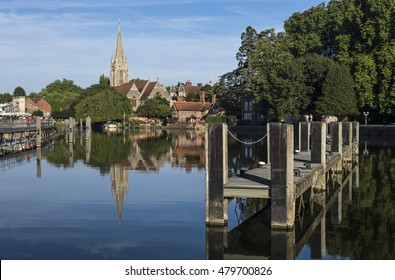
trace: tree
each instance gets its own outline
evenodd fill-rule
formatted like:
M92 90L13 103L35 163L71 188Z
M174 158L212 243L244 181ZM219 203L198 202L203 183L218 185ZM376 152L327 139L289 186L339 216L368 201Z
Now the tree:
M84 119L90 115L92 122L103 122L113 120L123 120L124 116L129 117L131 110L131 105L129 100L124 96L118 93L114 93L113 91L109 90L103 90L105 91L96 94L87 98L79 103L76 107L76 119Z
M394 31L395 2L382 0L330 0L327 5L323 4L309 9L301 13L295 13L285 22L284 29L290 40L293 52L297 57L310 53L314 53L327 56L342 64L349 66L355 82L356 95L359 108L374 109L386 114L395 104L395 35Z
M337 116L341 118L348 116L354 116L358 114L356 99L354 89L353 79L347 67L336 63L329 68L328 73L322 86L322 96L319 97L315 105L317 114L321 116Z
M11 100L13 99L11 94L7 93L2 93L4 94L0 94L0 103L5 103L13 101Z
M200 99L199 93L188 92L185 97L185 101L190 102L198 102Z
M99 79L99 84L110 85L110 81L109 77L108 77L103 74L102 74Z
M17 87L16 87L13 93L13 94L15 97L20 96L26 96L25 90L21 87L19 86Z
M74 116L75 112L74 106L79 99L81 94L83 93L83 89L75 84L72 80L62 79L64 80L57 80L51 83L41 90L39 94L39 98L44 98L51 106L53 112L59 111L60 112L67 112L67 115Z
M38 109L38 110L33 111L32 116L43 116L43 112L42 111Z
M170 108L169 101L159 96L155 96L154 98L149 99L142 105L137 109L137 114L140 116L150 118L158 118L163 119L169 116L170 114Z

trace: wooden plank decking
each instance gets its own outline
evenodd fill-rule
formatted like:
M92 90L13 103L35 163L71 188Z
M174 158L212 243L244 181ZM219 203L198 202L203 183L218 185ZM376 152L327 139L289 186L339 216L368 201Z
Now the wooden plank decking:
M256 168L246 171L245 173L238 176L233 176L228 178L228 183L224 185L224 197L231 198L235 197L256 198L270 198L270 181L271 175L270 173L271 167L269 163L262 168ZM328 170L332 168L342 160L341 155L337 154L330 155L327 159L325 168L320 164L315 164L310 162L311 152L301 152L294 155L294 169L298 169L300 172L300 176L294 176L295 199L302 195L304 192L316 183L316 177L325 175L326 170ZM346 147L343 151L343 155L346 155L352 152L352 147Z

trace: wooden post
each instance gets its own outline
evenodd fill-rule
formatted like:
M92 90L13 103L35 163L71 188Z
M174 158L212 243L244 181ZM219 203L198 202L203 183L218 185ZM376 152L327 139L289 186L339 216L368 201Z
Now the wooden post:
M300 151L301 151L301 122L298 122L294 127L294 149Z
M37 136L36 145L37 147L41 147L42 137L42 127L41 118L39 115L36 119L36 125L38 132Z
M86 139L87 140L91 138L92 129L91 128L91 118L89 115L86 119L86 131L85 135Z
M312 122L311 131L311 161L312 163L316 163L325 164L326 160L326 135L327 127L325 122Z
M224 206L224 184L226 184L228 180L227 168L228 160L227 125L220 123L209 123L206 125L205 136L205 142L206 186L206 223L209 225L223 225L227 223L225 219L224 211L227 211Z
M352 143L352 126L350 122L343 122L342 128L342 132L343 140L344 145L349 147Z
M331 124L331 149L332 153L337 153L342 154L342 123L340 122L336 122Z
M292 125L277 123L270 123L270 130L271 135L270 139L271 161L271 184L270 188L271 194L271 225L273 229L291 229L294 227L295 209L293 173L294 160L293 162L294 147L293 142L294 138Z
M301 122L300 125L301 125L300 130L301 136L300 151L310 151L310 126L311 126L310 122Z
M267 140L267 164L271 163L270 162L270 123L268 123L266 124L267 134L266 138Z
M359 122L353 121L355 122L352 122L353 131L352 134L352 142L358 144L359 146Z
M68 125L69 123L68 136L68 143L73 143L74 141L74 120L71 116L69 119Z

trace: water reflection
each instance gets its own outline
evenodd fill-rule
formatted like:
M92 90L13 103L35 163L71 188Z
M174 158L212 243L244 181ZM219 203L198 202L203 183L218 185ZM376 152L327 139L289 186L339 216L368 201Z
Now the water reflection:
M327 179L327 189L323 192L307 193L303 200L295 202L298 208L294 230L289 232L272 231L270 227L270 206L267 200L238 198L232 201L228 206L229 220L228 227L206 227L204 201L204 135L197 132L147 130L107 134L93 133L89 141L77 137L74 145L57 140L41 150L31 151L0 159L0 259L205 259L395 259L394 237L395 227L395 148L391 141L375 144L374 139L361 139L359 164L352 163L340 174L330 174ZM235 174L240 167L258 167L258 161L266 159L266 142L250 147L229 140L229 167ZM246 136L255 141L262 136Z

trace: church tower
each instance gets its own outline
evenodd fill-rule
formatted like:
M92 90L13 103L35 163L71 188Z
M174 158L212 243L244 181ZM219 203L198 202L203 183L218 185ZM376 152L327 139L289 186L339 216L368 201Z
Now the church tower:
M128 60L127 56L124 55L124 51L122 45L121 33L120 26L120 21L118 24L118 32L116 48L111 60L110 81L110 85L114 87L129 82L128 64Z

